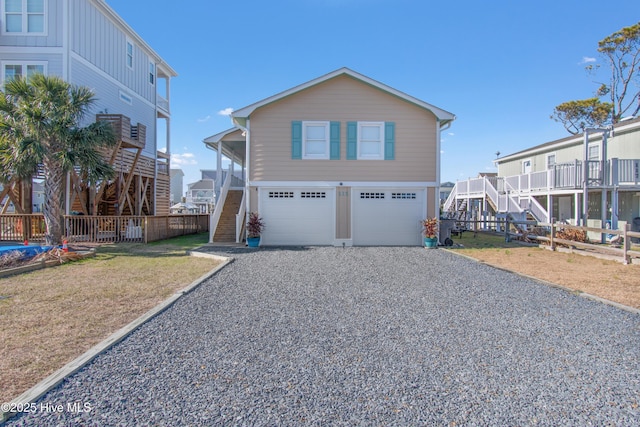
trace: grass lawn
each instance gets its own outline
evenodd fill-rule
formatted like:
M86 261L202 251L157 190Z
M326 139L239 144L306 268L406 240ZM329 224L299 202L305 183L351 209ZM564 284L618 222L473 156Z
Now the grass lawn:
M454 246L452 250L469 256L485 263L558 284L579 292L584 292L636 308L640 308L640 264L624 265L620 262L605 260L593 257L552 251L535 246L526 246L514 241L506 243L503 235L479 232L474 239L473 233L463 233L462 238L453 237L454 244L461 244L462 248Z
M150 244L125 244L105 245L97 248L95 257L54 267L0 279L0 371L3 377L0 389L0 403L9 401L116 331L217 266L220 261L187 256L185 251L206 244L208 233L175 238Z

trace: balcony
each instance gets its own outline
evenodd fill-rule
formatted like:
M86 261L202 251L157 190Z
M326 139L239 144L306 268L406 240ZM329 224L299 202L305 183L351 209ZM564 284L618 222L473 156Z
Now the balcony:
M157 109L161 116L168 117L170 116L170 105L168 100L159 94L156 94L156 103Z
M146 126L140 123L132 126L131 123L130 118L121 114L96 114L96 121L104 121L110 123L114 130L117 138L122 143L121 148L135 148L144 149L146 142Z

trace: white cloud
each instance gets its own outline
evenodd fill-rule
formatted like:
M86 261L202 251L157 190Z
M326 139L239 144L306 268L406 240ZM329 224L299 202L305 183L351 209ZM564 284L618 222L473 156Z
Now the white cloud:
M596 62L596 58L590 57L585 57L587 56L583 57L580 63L578 64L584 64L594 62Z
M453 136L456 135L452 132L449 132L448 134L449 136Z
M217 114L223 116L230 116L230 114L234 111L233 108L229 107L219 111Z
M171 155L171 163L175 165L185 166L186 165L196 165L197 163L197 159L196 161L195 156L193 153L189 153L175 154L175 153Z
M203 123L209 121L211 119L211 115L207 115L206 117L197 119L198 124L199 123Z

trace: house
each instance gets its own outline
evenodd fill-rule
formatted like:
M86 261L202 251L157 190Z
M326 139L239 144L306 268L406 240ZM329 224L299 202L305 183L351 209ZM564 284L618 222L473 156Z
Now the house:
M160 215L169 213L170 199L169 177L170 129L170 80L178 74L103 0L3 0L0 18L0 84L18 75L27 76L36 73L59 76L72 84L89 87L95 92L97 102L81 124L86 125L95 120L105 120L112 123L118 136L118 146L105 154L117 172L117 177L92 189L72 172L69 177L69 190L66 195L66 213L77 211L86 214L119 215ZM20 183L12 182L0 196L0 201L6 197L24 212L30 212L32 204L20 189ZM166 148L166 153L159 152L159 148Z
M202 179L188 185L188 189L186 193L186 203L194 206L198 209L196 213L208 213L212 212L215 201L215 192L214 181L210 179Z
M585 135L575 135L542 144L495 159L498 170L498 177L482 177L458 182L444 208L450 211L476 212L475 217L493 216L503 214L523 218L527 216L538 221L548 223L553 219L577 225L585 224L591 227L618 229L628 223L636 227L640 224L640 117L619 122L609 129L592 129Z
M266 224L260 245L421 245L420 219L438 215L440 176L440 133L456 119L453 114L347 68L342 68L234 111L231 115L235 127L205 139L205 144L247 170L247 178L238 212L242 218L246 212L257 211ZM211 229L212 241L217 241L216 226ZM218 204L224 213L227 204L220 198ZM239 221L236 226L236 236L241 235Z
M172 206L178 203L182 202L183 194L183 181L184 173L181 169L177 168L170 168L170 198Z

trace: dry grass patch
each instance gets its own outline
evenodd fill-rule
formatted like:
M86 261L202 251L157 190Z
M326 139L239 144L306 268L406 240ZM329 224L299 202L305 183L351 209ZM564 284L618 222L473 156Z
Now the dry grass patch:
M524 247L515 242L505 243L503 236L485 235L479 233L476 241L470 236L465 236L462 240L454 239L455 243L461 243L466 247L455 250L489 264L558 284L574 290L588 293L635 308L640 308L640 265L624 265L618 262L600 259L595 257L555 252L537 247Z
M0 370L3 376L3 385L0 389L0 402L9 401L116 331L217 266L219 262L212 259L189 257L184 250L206 243L206 236L199 235L169 240L159 245L123 244L99 247L95 258L0 279L0 350Z

